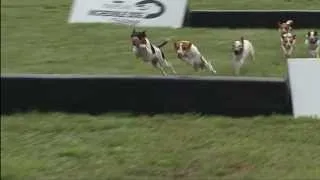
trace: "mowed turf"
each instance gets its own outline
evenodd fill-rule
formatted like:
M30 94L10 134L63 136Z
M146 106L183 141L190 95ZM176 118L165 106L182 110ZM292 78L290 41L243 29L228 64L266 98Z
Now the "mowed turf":
M227 9L236 10L271 10L294 10L292 9L299 10L319 10L320 8L320 1L316 0L257 0L230 0L226 1L220 0L190 0L190 5L191 9L195 9L218 10L223 10Z
M293 119L281 116L234 119L219 117L211 117L192 115L187 116L177 115L162 115L151 117L143 116L135 117L127 115L108 115L100 116L28 113L2 117L1 124L1 179L6 180L48 179L52 180L73 179L82 180L93 179L97 180L116 179L215 179L305 179L320 179L320 173L320 121L308 119Z
M59 0L54 1L44 0L31 0L25 1L11 0L1 2L1 67L2 73L61 73L66 74L70 73L93 74L160 74L158 70L134 57L131 51L130 33L132 29L127 26L104 24L67 24L71 1ZM219 75L231 75L231 43L243 36L252 41L256 49L256 63L250 63L243 68L242 74L250 76L282 76L286 69L279 46L279 35L276 29L272 30L260 30L244 29L240 30L220 29L197 29L185 28L176 30L167 28L146 28L151 41L157 44L166 38L189 40L195 43L209 60L214 60L218 71ZM195 73L192 68L176 58L171 41L164 49L169 60L173 63L179 75L211 75L207 72ZM306 48L303 43L306 30L297 30L298 46L294 57L306 57ZM208 4L214 2L223 2L221 1L201 1L202 7L216 7ZM199 1L191 1L191 6L199 7ZM231 6L232 3L228 3L225 8L229 7L237 7L239 3ZM240 1L250 7L248 1ZM269 1L274 3L279 1Z

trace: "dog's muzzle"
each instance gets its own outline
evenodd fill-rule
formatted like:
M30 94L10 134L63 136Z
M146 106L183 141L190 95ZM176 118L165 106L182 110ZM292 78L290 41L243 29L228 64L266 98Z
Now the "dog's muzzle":
M240 50L234 50L234 54L237 55L239 55L243 52Z
M177 57L180 58L184 57L183 56L183 53L177 53Z
M309 42L312 44L316 44L318 40L319 39L314 38L313 39L309 39Z

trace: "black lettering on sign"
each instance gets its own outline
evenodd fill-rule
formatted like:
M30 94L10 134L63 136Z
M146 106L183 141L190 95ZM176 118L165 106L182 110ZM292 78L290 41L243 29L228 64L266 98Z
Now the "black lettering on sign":
M143 18L144 16L144 14L140 12L132 12L116 11L99 10L90 10L88 13L88 15L97 16L106 16L119 17L136 18Z
M143 13L137 12L130 12L128 16L128 17L133 18L143 18Z
M88 14L88 15L99 16L112 16L112 11L98 10L90 10Z

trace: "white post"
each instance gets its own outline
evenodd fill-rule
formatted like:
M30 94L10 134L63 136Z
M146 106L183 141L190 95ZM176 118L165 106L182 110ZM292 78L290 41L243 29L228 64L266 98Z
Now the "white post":
M288 61L289 81L290 85L291 97L292 104L294 117L309 117L320 118L320 59L312 58L289 58Z

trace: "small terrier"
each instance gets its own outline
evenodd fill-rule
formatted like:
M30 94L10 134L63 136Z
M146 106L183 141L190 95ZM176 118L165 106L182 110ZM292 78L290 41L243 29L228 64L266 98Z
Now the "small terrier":
M214 74L218 73L217 72L215 68L213 67L212 63L207 61L206 59L199 50L196 45L190 42L191 41L185 41L181 40L179 41L175 41L174 44L174 48L177 54L177 57L181 60L193 66L193 67L196 72L200 68L201 70L205 68L207 69Z
M240 70L243 65L248 57L253 61L255 60L255 51L253 45L249 40L245 40L244 37L241 37L240 40L238 40L234 41L232 46L233 56L232 62L233 64L234 75L238 75L240 74Z
M283 52L285 59L290 58L292 55L295 48L296 40L296 35L293 34L289 32L290 33L284 33L281 37L281 48Z
M308 54L310 58L320 58L319 52L320 44L320 40L318 34L318 32L314 30L310 31L309 31L306 36L305 43L307 46L308 50Z

